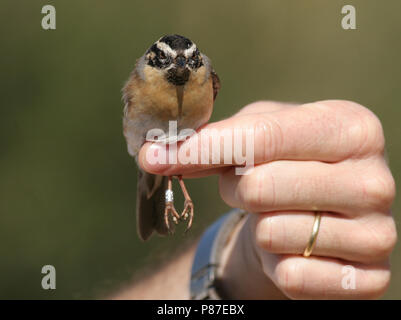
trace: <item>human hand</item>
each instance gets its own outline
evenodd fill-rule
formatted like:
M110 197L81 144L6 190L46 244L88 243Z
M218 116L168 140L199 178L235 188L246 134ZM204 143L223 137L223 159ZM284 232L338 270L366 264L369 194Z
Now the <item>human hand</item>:
M255 147L254 154L255 167L246 175L235 175L235 153L233 164L227 165L222 161L218 164L151 164L146 161L146 154L151 146L147 144L141 149L139 160L141 167L152 173L166 175L176 175L181 174L185 177L198 177L213 174L220 174L220 193L224 201L233 207L237 207L253 212L239 229L231 246L226 252L222 269L223 289L232 294L231 298L246 298L261 299L279 297L277 289L287 297L300 299L335 298L376 298L383 294L390 281L389 256L396 242L396 231L394 221L390 213L390 207L395 195L395 184L384 157L384 136L380 122L376 116L367 109L355 103L344 101L322 101L303 105L293 105L271 102L259 102L247 106L231 118L207 125L204 129L250 128L254 130ZM315 211L323 212L317 240L311 257L305 258L302 254L310 237ZM344 266L352 266L355 273L355 288L344 289ZM194 135L179 147L184 148L197 140Z

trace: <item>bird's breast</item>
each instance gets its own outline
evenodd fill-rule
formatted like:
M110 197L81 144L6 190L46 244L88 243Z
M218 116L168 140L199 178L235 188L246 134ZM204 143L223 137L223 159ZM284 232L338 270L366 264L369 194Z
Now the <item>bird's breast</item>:
M195 129L209 120L213 106L213 93L212 78L206 75L206 67L201 67L196 72L192 71L188 80L184 86L178 90L176 86L167 81L163 72L145 65L144 71L145 81L142 81L134 87L133 97L135 106L135 113L145 114L159 122L166 122L177 119L179 128L193 128ZM182 90L182 98L179 97L179 90Z

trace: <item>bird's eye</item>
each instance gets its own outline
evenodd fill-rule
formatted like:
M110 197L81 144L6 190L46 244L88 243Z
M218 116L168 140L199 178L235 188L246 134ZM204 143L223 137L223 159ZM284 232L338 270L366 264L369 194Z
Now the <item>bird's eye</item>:
M198 60L198 58L195 52L188 60L188 64L193 68L195 68L197 64Z
M164 52L163 51L159 51L159 58L162 59L166 59L166 56Z

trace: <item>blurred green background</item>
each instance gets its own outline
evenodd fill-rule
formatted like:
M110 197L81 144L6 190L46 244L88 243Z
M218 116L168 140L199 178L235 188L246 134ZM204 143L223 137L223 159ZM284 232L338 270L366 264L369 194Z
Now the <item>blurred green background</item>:
M192 232L184 237L180 232L174 237L162 238L154 237L144 244L137 238L134 213L136 178L136 166L127 153L121 130L122 107L120 90L136 61L154 41L164 34L179 33L193 39L212 60L223 83L211 121L227 117L249 102L261 99L306 102L332 98L354 100L372 109L383 122L392 172L399 185L401 177L401 69L400 65L401 49L401 4L400 0L326 1L293 1L287 0L265 1L103 1L98 0L54 1L20 1L2 0L0 7L0 248L0 298L56 299L65 298L100 298L128 283L136 273L156 261L160 262L183 243L195 237L220 214L229 209L219 198L216 177L188 181L197 210ZM401 255L399 244L392 255L393 279L386 298L401 298ZM57 30L46 31L41 28L41 7L46 4L53 4L57 11ZM57 268L57 289L45 291L41 287L41 267L47 263ZM357 30L342 30L341 25L341 9L346 3L356 6ZM398 198L394 205L394 212L399 226L401 202Z

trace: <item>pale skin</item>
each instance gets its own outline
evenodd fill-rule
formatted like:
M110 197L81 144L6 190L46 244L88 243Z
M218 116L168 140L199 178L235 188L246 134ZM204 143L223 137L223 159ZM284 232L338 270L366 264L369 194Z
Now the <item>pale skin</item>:
M179 164L171 165L151 164L146 161L146 153L151 144L145 144L138 155L141 168L151 173L165 175L181 175L185 178L219 174L219 186L221 198L229 205L253 212L235 229L234 236L224 251L222 265L219 271L222 286L227 298L238 299L369 299L381 297L389 285L391 275L389 258L397 239L395 224L390 209L395 196L395 184L384 155L385 142L381 123L373 113L361 105L349 101L331 100L300 105L272 102L259 102L248 105L230 118L205 126L221 130L228 128L253 128L255 132L255 168L247 175L236 175L234 165L212 164L183 165ZM156 272L153 277L148 278L119 294L116 298L151 299L187 299L191 264L195 245ZM310 236L316 209L323 212L318 236L311 257L305 259L302 255ZM355 271L355 289L344 289L342 283L344 266L353 266ZM174 291L160 279L174 279ZM195 220L201 218L201 213L195 213ZM183 144L191 143L192 137Z

